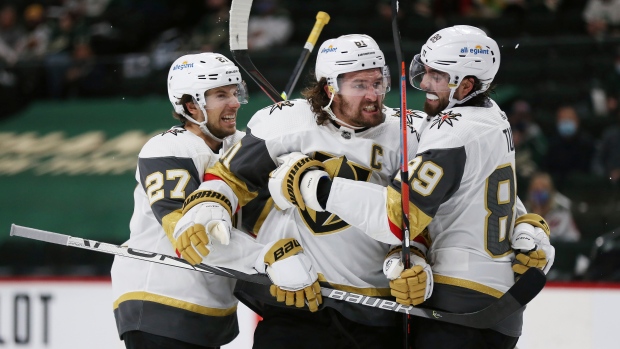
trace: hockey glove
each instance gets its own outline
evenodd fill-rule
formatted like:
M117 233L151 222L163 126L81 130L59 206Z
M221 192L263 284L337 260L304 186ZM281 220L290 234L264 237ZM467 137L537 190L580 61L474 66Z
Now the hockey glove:
M177 253L191 264L194 265L202 262L203 258L207 256L213 246L213 240L227 246L230 240L230 232L232 227L230 215L230 211L219 203L210 201L198 203L192 206L187 205L188 201L197 194L201 194L201 190L197 191L190 196L186 201L183 211L183 216L176 225L174 230L173 237L176 241L175 246ZM209 191L202 191L207 194Z
M307 303L311 312L317 311L320 304L322 304L322 298L318 281L318 276L307 256L303 253L303 249L295 238L285 238L269 244L264 247L255 264L255 269L261 273L267 273L274 285L271 285L270 290L271 295L276 298L278 302L284 302L288 306L295 306L301 309Z
M550 244L549 237L550 231L545 219L536 214L529 213L518 218L515 222L515 227L511 239L511 245L515 252L515 257L512 268L515 273L521 275L531 267L540 268L546 275L553 264L555 256L555 248Z
M433 289L433 276L430 265L428 265L425 259L415 254L411 254L411 262L412 266L408 269L404 270L400 256L400 252L397 251L387 256L385 260L383 266L384 273L390 280L391 295L395 297L397 302L404 305L419 305L431 296Z
M305 171L324 168L323 163L308 157L300 152L294 152L289 154L278 157L277 161L280 166L270 173L270 178L268 183L268 187L275 204L282 210L294 207L298 207L303 210L307 208L300 190L301 178ZM320 204L316 203L316 207L320 208Z
M331 180L327 172L320 170L311 170L303 174L300 187L300 191L304 202L308 208L318 212L324 212L325 210L324 205L326 204L331 186ZM318 188L321 183L321 189ZM323 198L319 198L322 194ZM321 201L324 201L322 205Z

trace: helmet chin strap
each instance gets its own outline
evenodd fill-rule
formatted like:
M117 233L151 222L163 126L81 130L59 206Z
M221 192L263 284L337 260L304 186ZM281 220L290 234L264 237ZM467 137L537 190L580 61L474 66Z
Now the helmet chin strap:
M331 105L333 101L335 94L332 89L330 100L327 106L323 107L322 106L322 110L326 112L332 120L354 130L358 130L366 127L359 127L350 125L336 117L336 116L331 109Z
M451 88L450 94L449 97L449 103L445 109L448 109L454 107L455 105L462 104L481 93L485 91L479 90L474 92L467 96L463 99L461 100L457 100L454 98L454 94L456 90L456 88Z
M194 98L194 102L199 108L202 112L204 116L205 120L203 122L199 122L197 121L192 117L184 113L184 116L191 122L199 126L199 129L207 136L218 142L222 142L225 140L224 139L214 136L210 131L207 126L207 119L208 121L207 113L205 109L202 104L198 103Z

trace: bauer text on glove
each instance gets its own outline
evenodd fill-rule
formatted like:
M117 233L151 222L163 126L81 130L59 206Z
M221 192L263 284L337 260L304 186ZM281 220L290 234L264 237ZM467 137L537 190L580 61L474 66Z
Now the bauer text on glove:
M295 238L285 238L269 244L265 246L256 263L255 268L259 273L267 273L274 285L271 285L270 290L271 295L275 297L278 302L284 302L288 307L293 305L299 308L303 307L307 303L311 312L318 311L318 306L323 303L318 282L318 276L311 263L308 257L303 253L303 249Z

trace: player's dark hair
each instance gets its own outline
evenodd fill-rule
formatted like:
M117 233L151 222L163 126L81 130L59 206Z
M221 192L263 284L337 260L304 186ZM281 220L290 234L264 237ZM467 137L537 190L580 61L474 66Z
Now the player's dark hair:
M327 95L324 88L327 84L326 78L322 78L317 82L313 71L309 75L309 80L306 88L302 92L302 96L307 100L311 107L311 109L316 116L316 122L318 125L322 125L330 121L329 115L322 108L328 105L330 99Z
M186 114L190 114L186 106L186 103L190 102L194 102L192 96L188 94L184 94L179 100L179 102L183 107L184 110ZM184 116L174 111L173 110L172 115L173 117L178 120L179 120L184 126L187 120L188 119Z
M482 107L486 106L488 103L488 99L490 98L490 94L495 93L495 86L496 86L493 82L486 91L477 95L463 104L463 106L467 106ZM470 93L470 94L481 89L482 87L482 83L477 77L473 76L468 76L464 79L471 78L474 80L474 85Z

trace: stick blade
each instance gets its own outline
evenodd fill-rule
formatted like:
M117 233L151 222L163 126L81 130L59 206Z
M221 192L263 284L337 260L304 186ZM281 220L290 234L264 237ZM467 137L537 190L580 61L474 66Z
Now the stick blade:
M69 236L65 235L37 229L11 224L10 236L16 236L52 243L62 245L67 245L69 240Z

